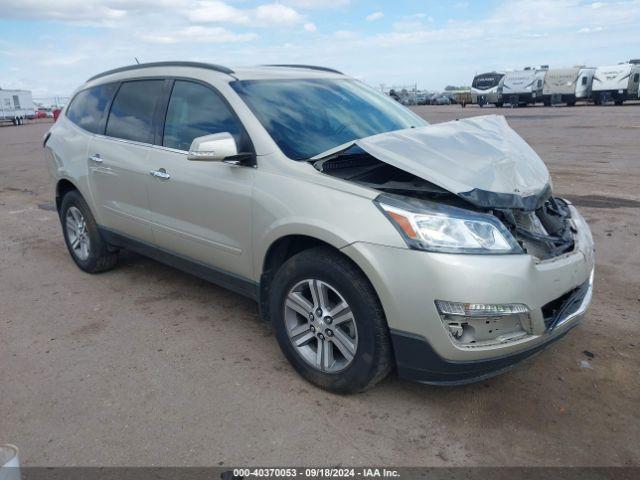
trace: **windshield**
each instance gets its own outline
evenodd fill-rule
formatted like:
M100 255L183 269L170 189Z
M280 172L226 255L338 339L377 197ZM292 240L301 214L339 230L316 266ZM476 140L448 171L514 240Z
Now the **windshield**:
M251 109L285 155L296 160L305 160L332 148L354 140L386 132L427 125L425 121L390 98L357 81L348 79L296 79L292 80L256 80L231 82L232 86Z

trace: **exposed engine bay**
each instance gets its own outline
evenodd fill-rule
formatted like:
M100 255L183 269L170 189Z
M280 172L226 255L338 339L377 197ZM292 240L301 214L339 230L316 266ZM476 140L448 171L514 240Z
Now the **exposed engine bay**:
M431 182L376 158L355 144L345 149L314 161L313 166L323 173L387 193L410 198L426 200L495 216L511 233L521 247L523 251L541 260L549 259L573 250L575 229L571 220L571 213L565 200L551 196L551 189L547 186L536 196L529 197L528 201L516 205L524 208L514 208L506 207L512 200L507 199L502 205L496 206L486 205L493 199L497 199L496 205L510 194L497 194L485 191L482 197L471 195L467 192L453 193ZM481 200L474 203L473 198Z

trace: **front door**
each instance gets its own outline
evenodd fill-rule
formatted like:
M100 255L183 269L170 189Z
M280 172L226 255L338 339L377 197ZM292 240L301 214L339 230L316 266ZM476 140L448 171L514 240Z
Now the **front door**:
M214 133L228 132L234 136L240 152L251 149L250 142L239 120L219 94L211 87L192 81L176 80L173 86L165 118L164 132L159 146L152 149L149 156L149 162L160 175L152 176L149 185L149 202L153 223L153 231L156 244L162 248L186 258L244 278L252 278L251 261L251 212L252 190L255 172L253 167L235 166L221 162L187 161L187 153L194 138Z
M107 121L105 135L95 135L89 143L88 156L90 180L101 226L136 239L151 243L153 239L150 218L147 187L151 180L151 166L149 156L154 133L153 124L154 112L160 102L164 80L141 80L122 83L113 102Z

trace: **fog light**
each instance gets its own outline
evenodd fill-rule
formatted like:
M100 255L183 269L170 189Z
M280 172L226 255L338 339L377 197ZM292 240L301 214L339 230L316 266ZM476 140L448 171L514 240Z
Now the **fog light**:
M464 347L475 348L509 342L522 338L531 333L531 320L529 314L529 308L523 304L497 304L465 303L436 300L436 306L442 321L455 344Z

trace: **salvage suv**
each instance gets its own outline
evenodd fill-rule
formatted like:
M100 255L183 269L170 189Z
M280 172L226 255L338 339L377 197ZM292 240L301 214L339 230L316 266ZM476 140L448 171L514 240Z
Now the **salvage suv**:
M332 69L300 65L276 65L232 70L223 66L188 62L160 62L115 69L93 77L80 87L43 141L54 181L56 204L68 250L79 268L92 274L114 268L120 249L131 249L257 300L262 318L271 322L283 353L302 377L323 388L342 393L361 391L381 380L395 367L400 376L424 383L457 384L480 380L501 372L565 335L584 314L592 297L594 244L587 223L569 201L553 196L548 170L532 149L497 115L431 125L386 96Z

